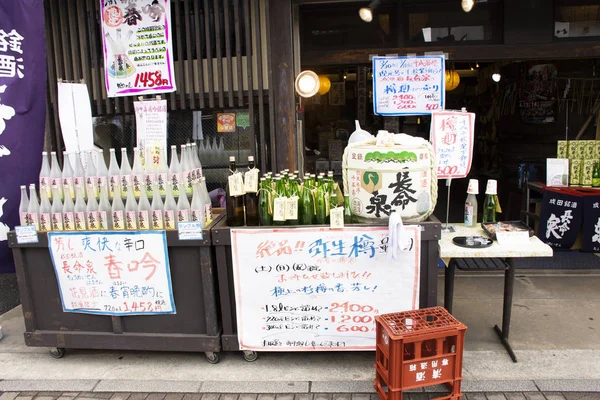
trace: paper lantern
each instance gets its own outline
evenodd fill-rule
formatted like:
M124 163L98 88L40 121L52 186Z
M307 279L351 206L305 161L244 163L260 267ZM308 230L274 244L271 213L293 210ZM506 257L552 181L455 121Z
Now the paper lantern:
M445 73L445 87L446 91L451 91L455 89L459 86L460 81L460 77L458 73L454 70L447 70Z
M319 75L320 86L318 91L319 95L324 95L329 92L329 91L331 87L331 83L330 79L326 76Z

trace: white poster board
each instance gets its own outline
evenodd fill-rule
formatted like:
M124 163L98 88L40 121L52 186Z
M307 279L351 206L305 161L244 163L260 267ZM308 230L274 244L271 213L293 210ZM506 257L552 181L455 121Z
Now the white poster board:
M101 7L101 21L104 56L104 63L105 83L108 97L124 96L172 92L176 90L170 25L171 21L170 0L139 0L133 1L111 0L99 0Z
M420 226L405 226L406 235L403 241L405 250L397 260L388 261L388 227L347 228L332 230L328 228L300 228L292 230L260 229L231 229L231 236L239 344L241 350L278 351L291 351L374 350L376 334L374 316L378 314L417 309L419 302L420 254Z
M445 106L445 61L444 56L432 56L390 57L373 57L373 88L374 114L386 116L394 116L424 114L430 114L434 111L443 110Z
M62 135L66 150L69 153L84 152L92 150L94 146L93 127L92 111L88 89L86 83L76 83L58 82L58 107L59 119ZM85 165L87 158L82 154L82 161Z
M475 120L475 113L462 112L458 111L443 111L433 113L432 118L430 132L431 141L437 158L437 173L438 179L457 178L463 178L467 176L471 168L473 155L473 151Z
M49 232L48 239L50 252L56 275L64 311L69 312L122 316L129 315L172 314L176 312L173 297L165 231L139 232L81 232Z
M158 156L162 148L164 152L163 154L166 158L167 148L167 100L146 100L144 101L134 101L134 107L136 118L136 127L137 147L143 150L144 157L148 154L148 149L150 149L155 164L158 165Z

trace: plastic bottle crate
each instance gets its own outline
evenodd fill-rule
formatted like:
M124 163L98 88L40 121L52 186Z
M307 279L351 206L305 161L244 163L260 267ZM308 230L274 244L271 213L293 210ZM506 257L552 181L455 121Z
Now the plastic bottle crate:
M445 384L451 393L438 399L459 399L462 395L460 388L462 377L462 360L465 334L467 327L456 319L442 307L433 307L424 309L376 316L376 368L375 389L382 400L402 400L402 390L441 384Z

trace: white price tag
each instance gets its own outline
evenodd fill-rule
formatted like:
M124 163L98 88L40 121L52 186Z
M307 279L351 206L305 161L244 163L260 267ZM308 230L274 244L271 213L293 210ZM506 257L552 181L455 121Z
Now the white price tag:
M342 207L337 207L330 210L330 228L335 229L344 228L344 208Z
M242 174L238 172L238 173L233 174L228 177L229 188L230 194L232 197L236 197L240 196L244 194L244 184L242 176Z
M15 228L17 243L19 244L34 243L38 243L39 241L35 226L33 225L26 226L16 226Z
M258 177L259 173L258 169L254 168L245 173L244 178L244 189L246 193L254 193L258 192Z
M299 196L295 196L290 198L289 197L286 201L285 206L285 219L288 220L297 220L298 218L298 202Z
M286 221L286 201L287 199L283 197L278 197L274 199L273 221Z

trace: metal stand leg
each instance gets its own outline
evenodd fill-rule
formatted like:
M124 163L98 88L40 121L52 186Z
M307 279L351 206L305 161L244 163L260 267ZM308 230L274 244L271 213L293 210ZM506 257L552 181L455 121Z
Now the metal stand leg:
M452 313L453 303L454 282L456 266L453 260L451 258L445 270L444 279L445 288L444 299L444 308L450 313Z
M511 313L514 288L515 270L513 259L510 258L506 260L509 267L505 272L504 295L503 304L502 331L496 324L494 327L495 332L497 333L503 345L509 354L514 363L518 362L516 356L508 340L509 336Z

